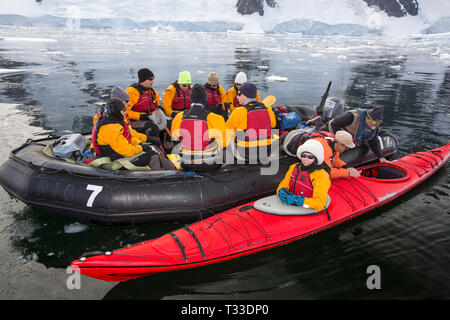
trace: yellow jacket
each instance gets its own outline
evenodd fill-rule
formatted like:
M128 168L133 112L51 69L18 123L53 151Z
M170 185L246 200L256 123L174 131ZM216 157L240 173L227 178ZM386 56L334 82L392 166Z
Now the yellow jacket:
M101 126L97 135L97 143L100 147L104 146L108 146L115 152L123 157L132 157L142 152L143 151L142 146L137 143L141 142L137 139L131 139L131 143L124 137L123 132L123 126L118 123L109 123Z
M310 178L313 188L313 196L310 198L305 198L304 202L303 207L313 209L319 211L323 209L326 205L328 192L331 185L329 174L323 169L319 169L314 171L310 173ZM286 174L284 178L279 185L277 189L277 194L282 187L289 189L289 184L291 176L297 164L296 162L295 164L291 165Z
M133 129L132 126L127 117L124 117L124 122L129 126L129 130L131 133L132 138L131 143L134 145L140 144L142 142L146 142L147 140L147 135L140 133ZM97 113L93 118L93 123L95 126L95 123L97 119Z
M145 112L141 112L133 111L132 109L135 104L139 101L140 95L139 91L135 88L133 87L129 87L125 90L129 95L129 104L127 108L126 109L129 119L135 120L139 120L141 114L145 114ZM160 102L160 98L156 90L154 91L156 95L155 100L156 105L159 106Z
M231 112L235 110L235 107L233 103L237 95L237 91L235 87L233 85L227 92L227 97L225 101L223 102L230 103L230 110ZM258 90L257 93L256 98L258 102L261 102L261 100Z
M179 110L173 110L172 107L172 103L177 91L174 85L170 84L163 94L163 109L166 115L169 117L171 116L173 112L180 113L183 111Z
M231 114L229 118L226 123L226 128L229 136L230 142L234 137L236 131L243 131L247 130L247 108L244 106L235 109ZM246 144L245 147L252 147L258 145L263 145L263 144L267 145L271 144L271 139L264 139L264 141L250 142L243 142ZM271 128L275 128L276 124L276 119L273 111L271 107L266 107L268 111L271 123Z
M225 121L223 117L214 113L210 112L207 117L208 134L210 140L215 139L219 147L225 148L227 145L226 128ZM171 130L173 140L179 140L180 136L180 128L184 111L179 113L178 113L172 121Z

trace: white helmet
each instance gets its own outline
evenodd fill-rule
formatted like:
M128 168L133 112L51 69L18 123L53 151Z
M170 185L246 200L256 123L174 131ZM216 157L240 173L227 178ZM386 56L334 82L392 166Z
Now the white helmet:
M246 82L247 82L247 77L245 73L243 72L239 72L236 76L234 82L238 84L242 84Z

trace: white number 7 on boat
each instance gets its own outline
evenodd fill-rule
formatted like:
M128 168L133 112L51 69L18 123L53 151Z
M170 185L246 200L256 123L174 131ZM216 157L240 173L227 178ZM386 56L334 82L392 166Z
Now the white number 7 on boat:
M86 190L93 191L88 200L86 206L88 207L92 207L93 205L93 203L98 194L102 191L103 187L103 186L94 185L88 184Z

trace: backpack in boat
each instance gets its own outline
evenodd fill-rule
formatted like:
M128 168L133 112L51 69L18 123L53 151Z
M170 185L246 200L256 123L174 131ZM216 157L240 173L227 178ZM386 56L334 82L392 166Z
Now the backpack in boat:
M297 149L298 147L308 140L312 138L315 138L320 137L325 138L332 149L333 149L334 137L331 133L324 131L317 131L313 132L310 132L300 133L292 138L286 146L287 149L292 155L296 155Z
M150 157L149 165L152 170L177 170L176 166L173 163L159 147L154 145L150 145L151 148L153 152Z
M70 134L64 135L59 138L53 143L52 148L53 155L59 158L64 158L69 159L73 157L76 158L81 157L86 147L86 140L81 134L77 133L75 134Z
M271 110L273 110L276 120L277 124L276 127L280 130L288 130L297 128L297 127L303 120L301 116L298 113L294 112L289 112L284 108L280 106L276 106Z

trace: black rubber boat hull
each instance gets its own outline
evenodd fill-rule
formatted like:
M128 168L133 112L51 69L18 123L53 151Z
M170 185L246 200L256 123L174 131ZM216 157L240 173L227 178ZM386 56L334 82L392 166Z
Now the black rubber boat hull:
M30 141L12 152L9 159L0 168L0 184L11 196L36 209L72 218L79 221L105 225L122 225L167 222L190 222L205 218L214 213L272 194L292 163L297 162L297 158L281 153L277 173L270 175L261 175L261 165L226 165L216 171L198 175L177 171L151 171L147 172L113 171L72 164L46 156L42 151L45 145L54 141L50 139L36 141ZM365 146L358 150L350 150L342 155L342 159L352 165L362 165L376 160L371 151ZM397 151L397 140L392 134L385 132L382 138L384 155L389 156Z

